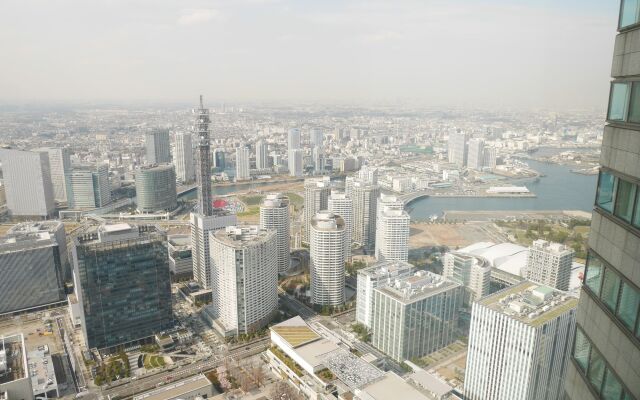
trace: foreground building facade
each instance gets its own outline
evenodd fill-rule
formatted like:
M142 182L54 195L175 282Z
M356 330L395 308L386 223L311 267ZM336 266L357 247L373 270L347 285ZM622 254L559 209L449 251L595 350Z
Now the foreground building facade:
M167 250L165 246L167 239L166 234L153 226L134 226L126 224L105 225L75 238L72 249L77 298L82 307L81 316L81 324L87 348L112 349L118 346L136 343L173 326L170 274Z
M562 398L564 380L574 335L577 299L554 289L527 281L486 297L473 304L464 386L465 400L509 400L513 399L528 400L558 400Z
M638 265L640 258L640 127L640 80L640 65L635 61L640 49L640 19L637 2L622 0L620 16L614 50L609 104L600 160L601 166L596 199L589 238L590 251L578 307L575 344L565 386L567 397L574 400L609 399L640 399L640 275Z
M54 235L46 231L27 231L7 235L6 237L0 238L0 315L33 309L48 305L59 304L65 300L64 281L64 267L61 255L61 249Z
M263 229L258 226L232 226L225 229L210 233L211 264L212 270L212 309L215 320L214 327L225 336L251 333L263 328L270 321L277 310L278 303L277 288L278 276L276 231Z

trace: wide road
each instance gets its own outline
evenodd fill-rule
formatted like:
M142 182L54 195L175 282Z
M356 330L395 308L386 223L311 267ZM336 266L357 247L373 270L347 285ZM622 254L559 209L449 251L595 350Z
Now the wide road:
M224 358L217 356L213 356L209 359L196 362L190 365L179 367L172 371L166 371L147 377L141 377L128 383L104 390L99 394L91 394L84 396L84 398L93 399L113 399L118 398L123 399L155 388L161 383L167 383L186 378L202 372L206 372L224 364L225 360L238 359L246 358L260 353L268 348L271 340L267 337L258 341L250 343L243 347L232 352Z
M280 299L286 307L293 311L306 320L317 316L317 313L310 308L306 305L294 297L290 295L283 290L279 288L280 295Z

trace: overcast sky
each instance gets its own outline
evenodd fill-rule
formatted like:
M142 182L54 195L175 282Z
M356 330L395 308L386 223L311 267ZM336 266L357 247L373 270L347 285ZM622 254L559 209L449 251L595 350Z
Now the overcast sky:
M409 102L429 106L511 106L556 109L602 107L606 101L619 1L611 0L528 0L310 1L229 0L225 1L180 0L0 0L0 102L51 101L114 101L195 102L200 92L213 101L241 102L252 101L309 102L353 104Z

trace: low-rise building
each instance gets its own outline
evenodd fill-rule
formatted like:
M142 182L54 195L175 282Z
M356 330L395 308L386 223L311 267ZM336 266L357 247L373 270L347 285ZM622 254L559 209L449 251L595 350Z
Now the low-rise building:
M191 239L190 235L170 235L168 238L168 244L167 244L169 259L169 265L173 280L176 281L190 279L193 277L193 265L191 245Z
M165 385L133 397L133 400L188 400L205 399L214 396L213 386L211 381L204 374L200 374Z
M34 395L24 339L22 333L10 336L0 337L0 395L4 394L8 400L19 399L34 399Z

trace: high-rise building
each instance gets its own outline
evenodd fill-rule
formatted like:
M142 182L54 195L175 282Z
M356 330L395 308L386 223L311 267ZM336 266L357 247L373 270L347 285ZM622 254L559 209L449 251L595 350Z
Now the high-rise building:
M65 176L66 180L68 203L69 209L91 209L103 207L111 202L111 187L109 181L109 173L108 164L104 163L96 165L75 165L71 171Z
M448 161L459 166L459 167L463 167L467 165L467 156L468 146L467 148L468 135L467 133L459 132L453 132L449 134L448 145Z
M351 198L347 197L345 193L341 192L336 192L335 190L331 190L330 196L328 199L328 211L329 211L339 216L344 220L345 226L345 248L344 252L345 256L345 261L351 261L351 252L353 228L353 203Z
M520 399L524 400L543 399L556 400L564 398L562 387L573 342L577 299L550 288L526 281L474 302L472 310L464 387L465 399L472 400L501 399Z
M312 155L314 170L315 175L320 175L324 173L325 167L325 160L322 147L317 146L312 148Z
M485 147L484 150L484 157L483 166L487 168L492 171L496 168L497 152L495 147Z
M459 306L461 299L461 285L447 280L441 276L427 271L418 271L413 275L395 280L392 284L378 287L373 290L373 311L371 320L372 344L398 362L424 356L445 347L455 341L457 337L456 331Z
M377 217L376 224L375 257L379 260L386 260L407 261L408 257L410 221L410 216L404 209L404 203L395 196L381 194L377 202Z
M197 149L196 156L197 154L196 182L198 187L197 212L202 216L208 216L212 215L213 211L211 188L211 167L210 150L209 127L210 120L209 115L209 110L204 108L202 94L200 97L200 107L197 111L196 126L198 137Z
M283 274L288 271L290 264L290 221L289 198L279 193L273 193L267 195L260 208L260 225L261 229L276 231L277 257L278 273Z
M304 210L303 221L304 225L302 242L309 243L311 221L318 211L328 209L328 201L331 191L331 183L329 177L322 177L320 178L307 178L304 182Z
M55 201L66 202L67 200L65 175L71 172L72 167L70 157L70 152L69 148L64 147L62 148L49 148L37 149L40 151L45 151L48 153L49 161L49 166Z
M11 215L15 216L46 217L52 216L55 210L54 195L49 166L48 152L34 152L11 149L0 149L0 160L2 167L7 207Z
M290 150L300 149L301 147L301 139L300 130L297 128L291 128L288 132L288 145L287 149Z
M256 142L255 146L256 156L256 169L260 170L264 170L269 168L268 161L268 144L263 140L261 139Z
M278 302L278 285L277 240L275 231L262 229L258 226L233 226L210 234L213 300L211 307L215 320L214 327L225 336L252 333L266 326L277 312Z
M233 226L237 224L237 218L235 214L232 214L225 210L217 209L212 215L206 216L196 213L190 213L191 242L193 267L193 278L205 289L211 289L211 273L210 262L209 239L209 232L225 228L229 226Z
M321 147L323 146L324 136L322 129L318 128L312 128L310 132L310 147L314 148L315 147Z
M289 174L292 176L302 176L303 168L303 153L301 149L301 139L300 130L296 128L293 128L288 131L288 145L287 149Z
M246 146L241 146L236 149L236 181L246 180L250 179L250 149Z
M147 164L152 164L171 163L169 130L163 129L157 129L150 132L147 132L145 136L146 158Z
M393 284L397 279L401 279L409 276L413 274L415 267L409 263L398 261L382 261L365 268L358 270L357 281L357 294L356 321L370 328L373 315L373 292L376 288Z
M640 32L640 17L637 6L633 1L623 0L621 4L617 34L615 42L608 113L602 141L601 166L589 238L589 253L578 307L576 335L572 361L569 365L565 388L568 399L640 399L640 277L638 263L640 259L640 190L638 186L640 175L640 130L639 126L640 104L638 97L640 93L640 65L634 62L637 56L637 37Z
M484 163L484 140L480 138L471 138L468 143L468 157L467 164L468 168L473 169L479 171L483 169Z
M47 220L49 221L27 222L19 223L10 228L7 232L7 236L45 232L49 233L55 240L59 249L61 264L63 268L65 281L72 279L69 262L67 248L66 231L63 223L56 220Z
M367 165L363 165L357 173L357 179L368 184L377 185L378 177L378 172L377 168L371 167Z
M45 230L36 231L19 231L0 238L0 315L33 309L48 305L59 304L65 300L64 281L64 268L61 253L61 248L55 235Z
M489 294L490 288L491 266L485 259L467 254L455 252L449 252L443 256L443 276L452 281L459 283L465 287L464 306L469 307L474 302Z
M213 155L213 165L217 170L222 171L226 168L226 160L225 153L224 149L218 148L214 150Z
M172 211L177 207L177 200L176 183L175 166L171 164L163 164L159 165L153 165L143 166L137 169L135 174L137 210L141 213L152 213Z
M365 182L361 180L355 180L351 188L353 204L353 241L363 247L369 252L373 252L375 248L377 210L377 201L380 193L380 189L378 185Z
M345 226L342 218L326 210L320 210L313 218L310 224L310 272L311 302L316 305L329 306L338 306L344 304L345 298L345 260L344 256Z
M567 291L569 287L574 251L563 244L555 243L551 243L544 240L535 240L529 248L527 258L527 263L524 269L524 276L529 280L549 286L562 291Z
M119 346L137 343L165 330L173 327L170 275L167 250L165 246L167 238L165 233L154 226L121 224L100 226L91 231L83 233L75 238L72 249L76 292L81 309L81 324L87 348L110 349Z
M288 151L288 167L290 176L299 177L303 175L303 169L304 165L303 164L304 154L302 149L293 149Z
M183 183L187 183L193 181L195 177L194 154L193 150L191 133L185 132L181 132L175 134L175 153L174 162L177 180Z

